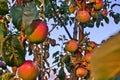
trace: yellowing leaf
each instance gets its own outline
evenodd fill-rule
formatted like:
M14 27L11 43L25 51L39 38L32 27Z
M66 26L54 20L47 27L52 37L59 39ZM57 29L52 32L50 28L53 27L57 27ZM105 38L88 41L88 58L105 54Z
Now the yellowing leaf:
M44 13L41 13L40 16L41 17L45 19L46 17Z
M43 4L44 4L44 0L38 0Z
M93 55L91 61L91 69L92 75L94 78L94 80L114 80L115 77L120 76L120 32L116 34L117 35L112 36L101 45L102 46L98 48L93 51Z

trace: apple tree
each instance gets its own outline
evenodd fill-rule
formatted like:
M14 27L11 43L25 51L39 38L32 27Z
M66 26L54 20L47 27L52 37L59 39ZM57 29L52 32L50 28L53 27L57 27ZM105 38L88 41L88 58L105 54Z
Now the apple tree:
M120 19L120 13L115 12L113 9L117 6L119 7L120 5L117 1L118 0L113 1L109 0L0 0L0 79L5 80L37 80L35 79L42 80L48 80L50 76L50 72L53 71L56 76L55 80L78 80L79 78L88 80L92 80L95 76L91 75L92 70L91 69L91 58L93 54L94 49L100 46L101 46L101 44L97 44L95 41L91 41L89 37L89 33L84 31L85 28L91 28L104 26L104 24L109 24L110 20L109 17L112 17L115 23L119 25ZM63 28L65 33L65 35L57 34L60 36L54 36L54 31L58 31L62 28ZM59 48L54 52L52 53L49 51L56 47ZM34 56L32 60L27 60L27 56L32 56L30 55ZM49 60L48 60L51 56L53 60L52 64ZM9 67L13 70L11 72L8 67ZM70 75L67 75L66 72L70 73ZM50 37L53 36L55 37Z

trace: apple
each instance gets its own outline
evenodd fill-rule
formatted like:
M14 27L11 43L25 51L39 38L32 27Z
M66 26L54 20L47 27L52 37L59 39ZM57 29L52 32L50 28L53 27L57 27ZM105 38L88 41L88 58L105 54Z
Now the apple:
M101 12L101 13L105 18L107 16L108 12L106 9L103 9Z
M81 77L82 78L86 76L88 72L87 69L84 68L84 67L80 67L76 69L76 75L77 77Z
M90 62L91 58L93 54L92 52L89 52L85 53L84 57L87 62Z
M38 67L34 62L30 60L26 60L19 68L18 66L18 76L24 80L35 80L38 74Z
M90 3L94 3L96 0L89 0Z
M42 43L46 38L48 33L48 27L45 22L43 22L39 20L33 21L30 26L32 28L34 29L34 31L32 31L30 35L27 36L28 40L33 43ZM34 28L35 28L35 29ZM29 30L29 29L28 29ZM29 32L29 31L28 31Z
M60 80L60 78L58 77L56 77L55 80Z
M76 17L77 20L82 23L87 23L85 22L89 21L90 17L90 15L87 11L83 10L82 11L78 11Z
M65 46L65 50L71 52L75 52L77 50L78 46L78 44L76 40L68 40L70 41L66 42Z
M99 10L103 7L104 3L103 0L96 0L96 1L93 5L93 6L95 10Z

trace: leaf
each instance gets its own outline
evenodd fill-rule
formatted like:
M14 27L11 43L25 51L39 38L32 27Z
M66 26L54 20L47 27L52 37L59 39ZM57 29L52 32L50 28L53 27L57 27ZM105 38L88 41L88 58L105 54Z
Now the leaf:
M118 13L116 14L114 14L113 19L114 17L114 21L117 25L119 23L120 19L120 14Z
M64 68L60 68L58 76L60 79L61 80L65 80L65 75Z
M5 25L5 24L0 22L0 30L4 38L7 34L7 29ZM0 34L0 36L1 36L1 35Z
M104 25L101 21L101 26L105 26Z
M23 11L22 24L22 28L25 29L29 28L29 27L33 20L35 20L39 19L38 15L39 17L38 13L35 3L31 3L29 4L25 7Z
M55 63L59 61L59 57L55 57L55 60L52 62Z
M53 53L52 57L54 58L55 57L59 54L59 51L55 51L57 52Z
M67 70L69 73L74 70L75 66L71 63L70 63L65 66Z
M96 27L99 28L101 20L100 22L99 18L97 21L96 19Z
M108 17L104 17L105 22L108 24L109 22L109 18Z
M66 64L70 63L70 56L68 54L66 57L65 55L64 62Z
M8 8L7 0L0 0L0 15L4 15L8 13L9 9Z
M55 75L57 71L57 69L55 68L51 70L54 72Z
M10 36L7 36L3 42L1 47L2 51L2 57L5 62L8 66L19 66L24 62L25 58L25 52L21 42L18 40L17 36L13 35L8 35Z
M19 5L15 5L17 6L13 6L10 10L10 15L12 18L12 22L14 25L18 30L21 30L22 21L23 11L23 6Z
M120 42L120 32L116 34L115 35L110 37L109 39L102 43L102 45L98 48L97 48L93 51L93 55L91 59L91 71L94 78L94 80L114 80L112 79L120 75L120 44L119 46Z
M9 72L7 72L2 75L2 80L10 80L10 78L14 77L14 74Z

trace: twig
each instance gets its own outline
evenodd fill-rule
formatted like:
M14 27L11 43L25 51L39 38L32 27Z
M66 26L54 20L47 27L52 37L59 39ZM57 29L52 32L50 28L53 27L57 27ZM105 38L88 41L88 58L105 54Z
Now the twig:
M50 0L51 5L55 13L55 16L59 19L62 24L63 22L60 17L56 14L56 10L52 2L52 0ZM63 26L68 35L71 40L72 38L68 30L64 24L61 26Z

